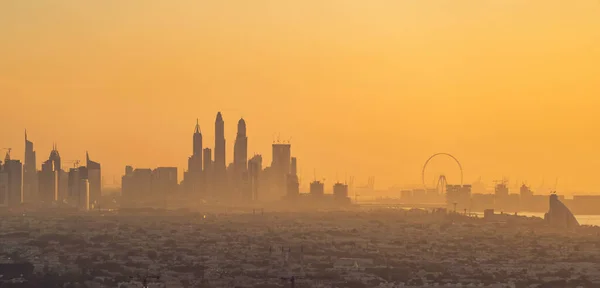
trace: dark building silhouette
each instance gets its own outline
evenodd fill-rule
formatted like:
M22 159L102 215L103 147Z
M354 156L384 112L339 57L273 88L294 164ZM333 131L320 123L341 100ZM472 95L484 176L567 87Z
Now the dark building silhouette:
M234 145L234 151L233 174L231 179L233 182L234 194L234 198L239 196L243 201L252 200L253 196L252 189L248 176L247 158L248 142L246 131L246 124L243 118L238 121L237 133Z
M83 166L76 168L71 168L68 173L68 203L71 207L75 207L81 210L86 211L92 209L92 203L91 198L89 176L89 171L88 167Z
M286 195L287 185L287 177L291 171L291 145L288 143L274 143L272 146L272 162L269 171L269 177L271 182L271 186L274 191L271 192L272 197L279 199Z
M7 207L8 205L8 195L9 191L8 178L8 174L0 169L0 203L0 207ZM2 164L1 160L0 163L0 167L1 169Z
M162 200L170 194L174 193L178 190L178 186L177 177L178 172L176 167L158 167L152 171L152 195L157 199Z
M319 197L324 196L324 183L316 180L310 184L310 195Z
M299 181L297 173L297 161L295 157L291 157L291 162L290 173L287 175L286 179L287 183L286 190L287 197L294 197L299 196L300 192L299 191Z
M41 168L42 168L38 175L39 177L39 190L38 199L42 202L48 204L58 200L58 172L54 166L54 162L50 161L47 161L42 164Z
M204 196L209 196L208 192L211 192L213 189L213 184L214 184L212 180L214 176L213 171L215 170L213 169L212 150L209 148L205 148L203 151L203 169L202 180L203 184L202 185L202 189L205 191Z
M34 146L33 142L29 141L27 136L27 132L25 130L25 150L23 170L23 202L26 203L36 202L38 199L38 179L36 161L36 153L34 150Z
M65 178L61 167L61 158L56 146L54 145L49 157L48 160L42 163L42 169L39 173L39 183L38 181L39 192L38 196L41 201L48 204L58 201L63 201L62 197L66 194L63 190L67 190L67 187L63 187L64 183L62 178Z
M89 187L89 195L88 199L89 203L89 206L87 210L96 208L99 206L102 193L102 182L101 167L100 163L90 160L89 154L90 153L86 152L86 167L87 179Z
M248 173L249 183L252 195L252 200L257 201L259 198L259 192L261 187L262 165L262 155L254 155L248 162Z
M290 175L297 175L297 158L295 157L291 157L291 164L290 171Z
M222 115L220 112L217 113L215 124L215 142L214 153L213 176L215 180L215 184L213 188L216 190L218 196L223 196L222 194L225 188L226 174L226 142L224 134L224 123Z
M6 155L4 163L2 167L2 173L6 174L5 178L6 184L6 202L9 207L18 207L22 202L22 163L18 160L12 160L10 157L10 151Z
M155 169L134 169L127 165L125 174L122 178L122 195L126 206L133 207L146 207L165 208L167 198L178 190L177 175L177 167L159 167Z
M149 206L149 204L152 200L152 169L134 169L130 166L126 166L126 174L122 178L122 196L125 206L132 206L136 207Z
M194 159L191 164L189 168L189 170L194 172L198 172L202 171L202 159L203 147L202 136L198 120L197 121L193 137L193 152L192 156Z
M551 194L549 198L549 211L545 214L544 218L547 222L551 226L562 228L570 228L579 226L579 223L569 209L561 202L556 194Z
M341 183L335 183L333 187L333 193L335 198L343 199L348 198L348 185Z
M203 189L202 185L203 181L202 177L203 167L203 151L202 136L199 124L197 120L193 137L193 148L192 155L188 159L188 170L184 174L184 183L186 191L194 195L198 195Z
M246 124L244 119L240 119L238 123L238 127L236 139L234 145L234 164L236 173L241 174L245 173L247 170L247 161L248 139L246 133Z

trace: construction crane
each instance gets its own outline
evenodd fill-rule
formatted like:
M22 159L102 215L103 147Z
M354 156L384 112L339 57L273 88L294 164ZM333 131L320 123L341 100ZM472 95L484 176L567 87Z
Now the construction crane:
M7 150L8 152L9 157L12 150L12 148L2 148L3 150Z
M73 163L73 168L78 168L80 163L80 160L67 160L63 162L68 163Z

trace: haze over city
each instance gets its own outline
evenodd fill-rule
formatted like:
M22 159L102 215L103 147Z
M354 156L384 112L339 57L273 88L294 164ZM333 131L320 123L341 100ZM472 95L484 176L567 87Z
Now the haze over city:
M483 1L369 1L174 1L1 1L0 6L0 94L4 100L0 121L1 147L13 147L12 155L23 156L22 134L27 129L38 153L38 167L57 142L63 159L84 159L86 150L102 163L106 183L122 175L125 164L140 167L177 166L183 172L192 149L189 138L198 117L205 143L214 143L214 112L223 112L228 155L232 155L237 120L243 117L248 125L248 154L260 153L270 163L270 145L275 139L291 140L304 187L315 173L331 182L352 175L360 185L373 175L380 189L395 185L420 185L422 163L434 152L450 152L464 165L465 183L481 178L488 183L506 176L512 181L525 181L533 187L557 181L561 193L598 193L596 174L600 165L597 155L600 99L596 76L600 74L600 4L596 1L563 2ZM452 162L439 164L442 170L453 170Z

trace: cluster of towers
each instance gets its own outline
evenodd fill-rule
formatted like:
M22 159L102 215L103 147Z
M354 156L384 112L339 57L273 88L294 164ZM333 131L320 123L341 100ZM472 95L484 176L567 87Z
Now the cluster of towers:
M219 112L216 117L215 126L214 160L213 159L213 149L203 147L202 136L199 123L197 122L193 136L193 152L188 161L188 169L184 174L184 180L181 187L185 192L207 199L213 199L231 202L254 201L259 199L264 200L276 200L288 193L290 180L298 186L298 179L296 175L296 159L291 157L291 145L287 143L273 143L273 159L270 167L263 169L262 156L257 154L248 159L248 140L246 123L244 119L240 119L237 124L237 131L234 144L233 160L228 166L226 159L226 142L224 130L225 126L223 115Z
M223 115L219 112L216 117L215 124L215 142L212 149L204 146L200 125L197 121L192 138L192 154L188 159L188 168L181 183L177 183L177 167L161 167L154 169L146 169L127 167L122 182L123 199L127 206L161 206L166 203L168 198L174 198L178 195L185 196L180 198L188 200L199 199L224 203L245 203L258 200L264 201L279 200L287 194L297 194L299 189L299 183L296 171L296 159L291 156L291 143L276 143L272 145L273 153L272 164L264 169L262 155L258 154L248 158L248 140L246 123L244 119L240 119L237 124L237 131L234 144L233 161L227 164L225 129Z
M37 171L36 157L33 142L29 141L25 132L25 161L23 165L19 160L11 160L10 149L6 156L0 172L0 206L14 208L23 205L30 205L48 207L69 207L89 210L99 205L101 194L101 165L91 160L86 152L86 166L79 166L79 161L70 161L75 165L67 171L63 170L62 159L55 144L47 160L42 163L41 170Z

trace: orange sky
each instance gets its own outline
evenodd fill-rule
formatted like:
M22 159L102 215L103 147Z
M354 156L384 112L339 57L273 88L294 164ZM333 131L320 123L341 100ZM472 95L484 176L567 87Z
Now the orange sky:
M456 1L378 0L236 1L158 0L120 1L40 0L36 1L9 0L0 2L0 103L0 147L13 147L13 157L23 158L23 131L26 127L38 153L38 163L48 157L53 141L57 141L63 160L84 159L86 149L103 167L108 184L130 164L137 167L178 166L182 175L190 150L195 118L199 118L206 145L214 146L214 120L217 110L224 113L228 151L227 162L231 161L237 120L243 116L248 124L249 154L262 153L270 164L270 144L279 132L282 139L292 138L292 153L297 156L304 187L313 177L313 171L330 182L348 175L356 176L356 185L366 183L368 176L374 175L379 188L420 183L422 163L434 152L449 152L460 158L465 170L465 180L472 181L481 176L487 182L504 177L529 182L535 189L543 181L553 184L557 176L559 192L600 193L597 175L600 171L600 113L600 2L594 0L570 1L472 0ZM441 171L455 176L451 165L442 159L432 166L431 178Z

